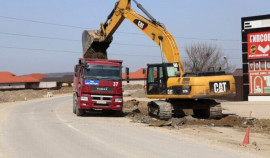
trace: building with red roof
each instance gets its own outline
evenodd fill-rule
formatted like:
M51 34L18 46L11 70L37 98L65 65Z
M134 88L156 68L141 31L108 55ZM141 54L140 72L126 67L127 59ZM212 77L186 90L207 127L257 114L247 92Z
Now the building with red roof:
M129 75L129 80L131 81L130 84L136 84L145 85L145 82L144 84L146 77L147 79L147 70L146 68L142 68L134 72L130 72ZM128 83L124 82L125 78L126 80L126 74L124 73L122 73L123 85L124 83L124 85Z
M24 76L16 76L16 75L9 72L0 72L0 89L19 89L38 88L40 80L44 78L46 78L48 77L42 74L32 74Z
M21 76L17 76L14 74L10 72L0 72L0 90L4 90L25 89L29 89L58 88L63 86L63 84L68 84L68 86L72 85L73 81L73 75L69 75L58 77L47 77L46 75L37 73ZM144 85L144 82L146 78L147 73L147 69L143 68L140 69L134 72L130 72L129 75L129 79L131 80L131 84L140 84ZM125 73L123 73L122 76L123 80L125 80ZM125 81L122 83L126 84Z
M143 68L140 69L134 72L130 72L129 75L129 79L132 80L145 80L146 78L147 73L147 69ZM125 79L126 78L126 74L124 73L122 73L122 79Z

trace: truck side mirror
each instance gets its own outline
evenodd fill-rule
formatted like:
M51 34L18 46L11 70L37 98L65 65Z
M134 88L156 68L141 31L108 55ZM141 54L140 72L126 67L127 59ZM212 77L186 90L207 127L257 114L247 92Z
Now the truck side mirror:
M126 70L125 74L126 72L126 80L128 84L129 82L129 68L127 66L125 72Z
M75 75L74 73L75 77L78 77L78 71L79 65L75 65L74 70Z
M142 71L142 74L145 74L146 72L146 70L144 68Z

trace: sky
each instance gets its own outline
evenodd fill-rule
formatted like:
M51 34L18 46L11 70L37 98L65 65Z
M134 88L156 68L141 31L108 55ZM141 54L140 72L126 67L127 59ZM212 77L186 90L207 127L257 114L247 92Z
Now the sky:
M107 16L113 8L117 0L33 0L0 0L0 71L8 71L18 75L34 73L72 72L75 64L78 62L78 58L82 57L81 35L84 30L99 29L100 23L105 21ZM203 43L208 43L213 44L222 49L223 54L227 57L230 64L234 64L238 68L242 68L241 49L241 17L269 14L270 0L191 0L137 0L159 21L165 25L175 38L179 48L182 60L187 57L184 48L192 44ZM129 67L131 72L146 66L147 63L161 63L160 49L154 43L129 21L125 20L114 35L114 39L108 51L108 57L111 59L119 59L124 61L123 65ZM142 12L137 9L136 5L132 2L132 8L144 16Z

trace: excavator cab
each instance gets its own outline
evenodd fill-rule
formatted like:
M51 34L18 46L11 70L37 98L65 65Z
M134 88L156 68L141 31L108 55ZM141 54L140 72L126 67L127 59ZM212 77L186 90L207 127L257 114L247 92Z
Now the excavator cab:
M168 78L173 77L180 77L179 68L178 63L163 63L161 64L148 64L147 84L147 94L150 95L157 95L168 94L167 87L168 89L167 84Z

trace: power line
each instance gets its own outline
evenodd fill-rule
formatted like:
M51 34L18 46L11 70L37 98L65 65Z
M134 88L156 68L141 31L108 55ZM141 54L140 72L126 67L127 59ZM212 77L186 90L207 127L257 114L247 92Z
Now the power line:
M175 36L175 38L187 39L192 40L202 40L217 41L224 41L237 42L241 42L241 40L229 39L225 39L211 38L213 39L202 38L188 37Z
M80 29L88 29L90 28L80 26L76 26L72 25L61 24L49 22L40 21L36 20L32 20L19 18L11 17L0 15L0 18L8 19L13 20L28 22L43 24L56 26L63 27L73 28ZM204 38L188 37L178 36L174 36L174 38L184 39L193 40L200 40L217 41L224 41L237 42L241 42L241 40L229 39L210 38ZM138 35L142 36L142 35L144 36L145 35L141 33L137 33L127 32L118 31L115 33L125 34Z
M19 47L5 46L1 46L0 44L0 48L13 49L24 50L39 51L49 52L58 53L67 53L78 54L82 52L71 51L65 50L59 50L45 49L31 48ZM145 55L129 54L123 54L111 53L107 55L120 56L131 56L136 57L134 56L139 57L156 57L160 58L160 56L149 55ZM231 59L242 59L240 58L228 58ZM180 57L183 58L189 58L187 57ZM29 53L31 52L26 52ZM40 54L42 53L37 53ZM53 53L48 53L51 54Z
M26 37L37 38L48 39L59 40L70 41L77 42L81 42L81 40L71 39L64 38L52 37L40 36L32 35L22 34L12 33L0 32L0 34L12 36L17 36ZM113 43L111 44L119 45L123 45L136 46L151 47L157 47L159 46L146 45L134 44L118 43Z
M160 58L160 56L156 56L144 55L129 55L123 54L125 55L121 54L117 54L112 53L107 55L111 55L122 56L131 56L136 57L134 56L139 57L156 57Z
M46 39L61 40L66 41L79 42L82 40L70 39L64 38L52 37L40 36L32 35L22 34L12 33L0 32L0 34L12 36L19 36L24 37L37 38ZM123 45L132 46L147 47L157 47L159 46L147 45L136 44L120 43L116 43L114 42L111 44L116 45ZM227 48L229 49L222 49L225 50L241 50L239 49ZM185 48L183 47L179 47L183 49Z
M62 38L54 37L50 37L40 36L32 35L22 34L12 33L0 32L0 34L12 36L18 36L25 37L38 38L47 39L60 40L69 41L80 42L80 40L70 39Z
M157 47L159 46L145 45L135 44L121 43L111 43L117 45L122 45L133 46L146 47Z
M23 21L27 22L38 23L42 24L51 25L65 27L73 28L82 29L87 29L87 28L79 26L68 25L55 23L40 21L34 20L24 19L12 17L4 16L0 15L0 18L10 19L11 20Z
M31 48L19 47L5 46L1 46L0 44L0 48L13 49L24 50L39 51L52 52L56 53L54 52L61 53L67 53L78 54L82 52L79 52L74 51L62 50L57 50L45 49ZM142 55L138 55L122 54L117 54L111 53L113 54L107 54L110 55L115 55L128 56L132 56L147 57L161 57L159 56Z
M72 53L76 53L76 54L81 52L72 51L64 50L56 50L46 49L32 48L19 47L5 46L0 46L0 48L12 49L25 50L40 51L53 52L57 52Z

